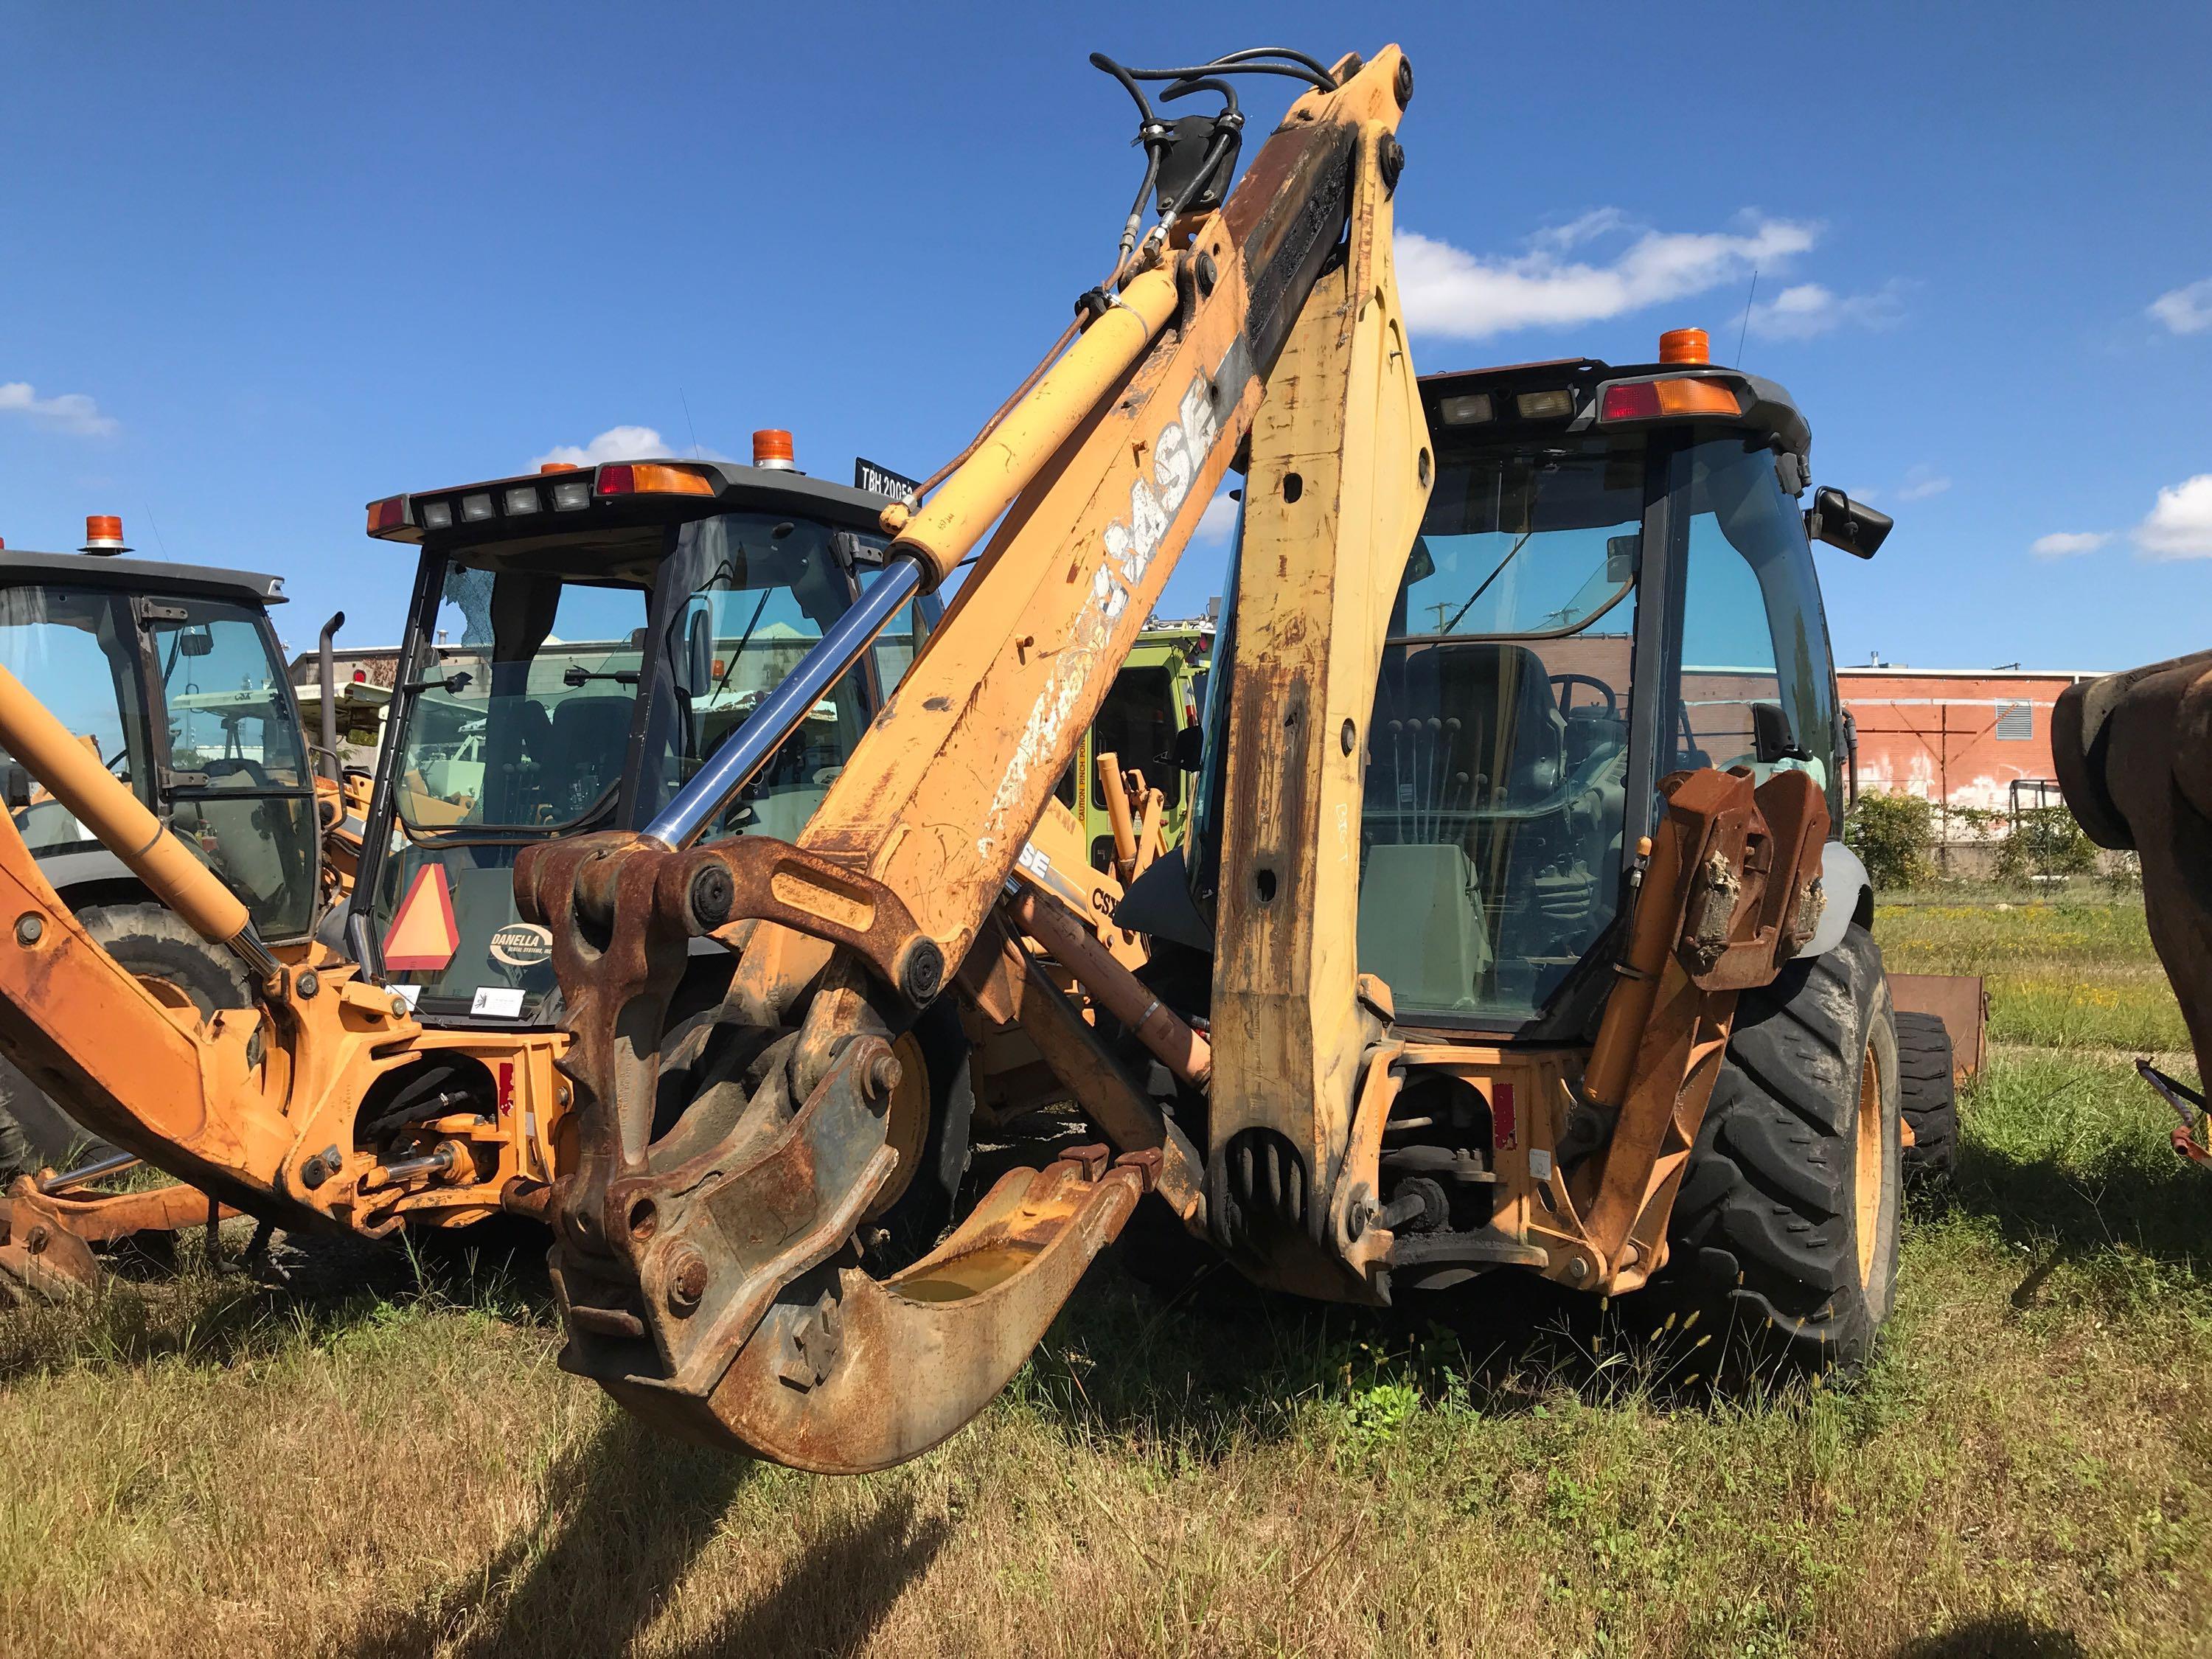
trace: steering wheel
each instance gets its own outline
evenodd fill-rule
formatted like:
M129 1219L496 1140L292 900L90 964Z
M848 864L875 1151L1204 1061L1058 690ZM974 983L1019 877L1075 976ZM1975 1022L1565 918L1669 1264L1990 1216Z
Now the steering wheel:
M1557 694L1559 688L1580 684L1590 687L1604 699L1607 716L1611 719L1620 718L1619 693L1611 684L1591 675L1577 672L1560 672L1549 675L1549 683ZM1570 698L1563 696L1558 699L1563 713L1570 705Z

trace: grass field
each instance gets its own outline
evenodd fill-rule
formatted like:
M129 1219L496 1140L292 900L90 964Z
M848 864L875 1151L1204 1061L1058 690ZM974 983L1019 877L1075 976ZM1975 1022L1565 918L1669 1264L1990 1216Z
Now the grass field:
M706 1455L646 1436L551 1364L557 1340L540 1279L524 1267L356 1255L318 1260L283 1293L198 1273L117 1288L92 1311L0 1314L0 1439L11 1463L0 1505L0 1651L14 1654L1076 1654L1369 1653L2060 1655L2205 1651L2212 1638L2212 1186L2166 1149L2166 1118L2126 1061L2186 1042L2132 903L2091 896L2003 908L1938 898L1886 908L1876 926L1893 968L1990 975L1996 1048L1967 1109L1955 1195L1916 1212L1905 1237L1899 1310L1871 1371L1851 1384L1728 1401L1657 1389L1605 1311L1515 1289L1387 1322L1278 1304L1165 1310L1104 1265L1007 1397L938 1454L883 1477L828 1481Z

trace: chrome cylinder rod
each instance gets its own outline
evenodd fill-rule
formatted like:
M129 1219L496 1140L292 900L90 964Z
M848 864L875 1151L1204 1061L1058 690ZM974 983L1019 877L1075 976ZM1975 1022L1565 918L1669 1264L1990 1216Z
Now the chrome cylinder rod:
M41 1194L59 1194L135 1167L142 1161L136 1154L116 1151L103 1156L74 1170L40 1177L35 1184Z
M925 567L915 556L896 553L860 599L842 616L675 795L642 831L645 836L672 848L683 848L695 839L729 799L759 772L780 745L801 724L818 700L860 657L898 610L920 591Z

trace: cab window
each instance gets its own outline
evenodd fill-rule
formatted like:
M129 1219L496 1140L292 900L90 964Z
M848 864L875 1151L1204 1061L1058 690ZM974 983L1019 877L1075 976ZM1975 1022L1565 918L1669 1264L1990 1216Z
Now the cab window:
M136 694L142 683L127 606L115 595L93 591L34 586L0 589L0 663L37 695L58 720L116 776L148 799L143 733ZM36 782L20 779L28 803L12 808L15 823L33 856L85 848L97 839ZM0 754L0 764L14 763Z
M260 612L223 601L195 598L162 603L145 629L158 681L164 725L155 741L170 827L244 901L259 929L273 939L295 938L309 929L318 899L317 821L302 734L289 688Z
M1173 677L1167 667L1123 668L1113 681L1092 729L1092 752L1115 754L1123 771L1140 771L1148 787L1161 791L1166 809L1172 811L1182 804L1182 773L1174 762L1172 745L1176 729ZM1108 807L1103 785L1094 767L1090 780L1091 805L1103 812Z
M1816 579L1800 514L1776 477L1772 452L1758 441L1732 437L1698 442L1688 453L1688 523L1672 769L1747 766L1762 781L1778 769L1805 769L1831 793L1835 778L1833 680Z
M647 593L638 586L575 582L521 570L493 571L456 565L446 575L433 645L421 675L428 685L409 712L397 802L409 829L431 832L466 825L547 830L592 817L610 805L623 775L642 655Z

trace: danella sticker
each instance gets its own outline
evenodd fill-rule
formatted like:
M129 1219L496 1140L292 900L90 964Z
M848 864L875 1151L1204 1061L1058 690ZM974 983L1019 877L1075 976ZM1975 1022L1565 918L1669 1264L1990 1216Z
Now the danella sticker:
M525 969L544 963L551 956L552 942L550 929L541 925L519 921L504 925L492 933L488 952L492 963L510 968Z

